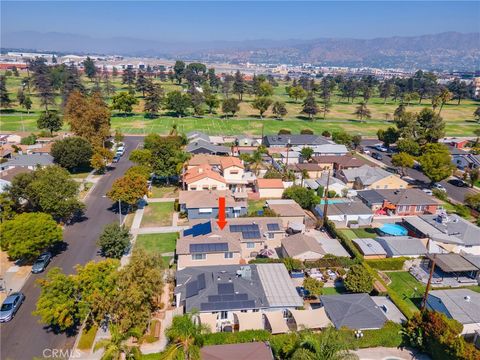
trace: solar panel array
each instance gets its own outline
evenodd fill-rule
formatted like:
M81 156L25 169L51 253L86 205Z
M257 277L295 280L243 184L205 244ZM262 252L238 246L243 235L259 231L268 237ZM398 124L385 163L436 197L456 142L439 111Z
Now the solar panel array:
M205 243L203 244L191 244L189 245L190 253L201 253L220 252L224 252L228 251L228 243Z
M216 295L212 295L208 296L208 301L211 302L220 302L231 301L248 300L248 294L244 293L240 293L242 294L230 294Z
M251 309L256 308L254 300L240 300L236 301L228 301L216 302L200 303L200 311L220 311L224 310L247 309Z
M183 235L186 236L192 235L194 237L208 234L212 232L211 224L209 220L208 222L194 225L189 229L184 230Z
M203 274L199 274L197 277L198 290L202 290L205 289L206 285L205 273L201 273Z
M270 231L276 231L280 230L279 224L275 223L271 223L267 224L267 229Z
M230 225L230 232L241 232L244 239L257 239L261 238L260 230L258 224L245 224L243 225Z
M186 298L189 298L193 296L198 295L198 283L197 281L193 281L186 284Z
M234 287L233 283L221 283L219 284L218 285L218 294L233 294L234 292Z

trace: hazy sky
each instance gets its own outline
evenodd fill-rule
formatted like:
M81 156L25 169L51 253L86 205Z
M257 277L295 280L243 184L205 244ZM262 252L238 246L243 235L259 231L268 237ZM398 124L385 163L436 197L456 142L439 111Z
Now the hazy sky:
M109 2L101 1L5 1L1 0L1 31L5 34L16 31L58 32L88 35L96 37L110 37L114 36L171 41L274 39L309 39L323 37L338 37L371 38L375 37L429 34L448 31L469 32L480 32L480 3L476 1L467 2L449 1L423 2L366 1L308 2L291 1L241 2L228 1L218 2L194 2L124 1Z

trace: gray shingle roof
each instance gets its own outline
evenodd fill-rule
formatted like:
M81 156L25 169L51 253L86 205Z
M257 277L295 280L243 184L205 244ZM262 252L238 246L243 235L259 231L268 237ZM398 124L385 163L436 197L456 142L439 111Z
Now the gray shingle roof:
M377 329L382 327L387 320L387 318L379 307L375 303L368 294L362 294L327 295L319 297L325 308L326 313L337 329L345 326L351 329Z
M230 151L230 149L224 146L215 145L203 140L197 140L192 142L187 145L185 151L188 152L193 152L199 149L205 149L206 153L217 154L228 154Z
M427 305L437 310L446 313L447 316L456 320L463 324L480 323L480 293L478 293L468 289L449 289L447 290L434 290L430 291L427 301Z
M372 210L360 201L349 201L347 202L336 203L328 205L327 214L332 215L359 215L372 214ZM323 205L321 205L322 210L323 212Z
M439 215L423 215L419 217L437 231L427 234L425 234L431 236L434 240L437 235L441 242L440 238L450 239L468 246L480 246L480 228L477 226L454 214L449 214L445 221L439 223Z
M355 239L351 239L359 248L363 255L367 256L372 255L387 255L387 253L380 243L373 239L369 238L359 238Z
M395 256L416 256L423 255L427 253L427 249L423 242L419 239L408 236L386 236L382 237L377 237L376 240L380 243L387 253L388 257Z
M376 190L363 190L361 191L357 191L357 196L365 202L371 205L378 204L383 204L384 198L383 196L379 194Z
M363 165L363 166L356 168L347 169L343 169L342 172L347 180L347 181L354 182L357 178L364 186L370 185L384 178L391 176L392 174L383 169L378 167L374 167L367 165Z
M48 154L31 154L29 155L23 154L14 157L8 161L0 165L2 168L15 167L31 167L39 165L44 166L53 165L53 157Z
M266 146L285 146L290 142L290 146L303 145L317 145L330 144L333 142L322 136L316 135L291 134L289 135L268 135L264 137L264 142Z

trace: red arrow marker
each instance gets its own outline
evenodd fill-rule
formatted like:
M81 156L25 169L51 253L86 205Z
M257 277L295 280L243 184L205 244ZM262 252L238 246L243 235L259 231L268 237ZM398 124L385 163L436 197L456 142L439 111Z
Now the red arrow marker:
M218 219L217 223L220 229L222 230L225 226L227 223L226 219L224 218L226 217L225 210L225 197L219 197L219 206Z

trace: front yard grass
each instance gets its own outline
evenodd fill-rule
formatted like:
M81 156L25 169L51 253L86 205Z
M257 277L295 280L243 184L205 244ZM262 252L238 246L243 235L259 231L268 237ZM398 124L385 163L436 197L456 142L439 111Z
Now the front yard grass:
M391 283L388 287L395 291L408 305L412 311L417 311L419 306L425 290L425 286L420 282L415 279L409 272L385 272L386 275L391 279Z
M92 348L98 328L98 326L94 325L93 325L87 330L85 327L83 330L78 344L78 348L81 350L89 350Z
M358 239L359 238L374 238L378 236L378 235L375 230L376 229L370 228L360 228L356 229L351 229Z
M178 187L168 186L163 186L153 185L150 190L149 198L176 198L178 195L178 191L179 191Z
M145 208L141 224L141 227L151 227L172 226L172 217L174 210L174 202L166 202L164 203L149 203Z
M142 234L138 235L136 241L135 246L143 249L147 252L154 253L160 253L158 254L173 252L175 251L176 241L178 237L178 233L159 233L157 234Z

